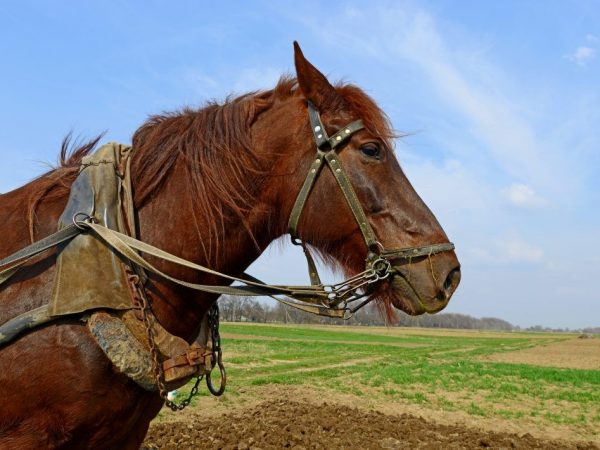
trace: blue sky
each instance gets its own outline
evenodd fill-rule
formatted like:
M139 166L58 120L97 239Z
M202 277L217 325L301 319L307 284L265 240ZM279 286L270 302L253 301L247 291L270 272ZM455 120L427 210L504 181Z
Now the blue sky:
M5 192L30 180L55 161L61 139L69 131L86 138L107 130L106 140L127 141L147 115L255 89L272 87L282 73L293 71L292 40L298 40L308 58L333 80L343 79L361 85L388 113L396 129L410 134L397 143L397 156L415 187L436 214L457 248L463 267L463 282L446 311L504 318L523 327L536 324L559 327L600 325L600 297L598 285L600 258L600 5L597 1L515 1L493 2L458 1L286 2L140 2L19 2L0 4L0 53L3 59L0 74L0 192ZM301 256L287 246L276 245L251 268L258 277L274 282L305 282L305 270ZM290 268L283 276L280 267Z

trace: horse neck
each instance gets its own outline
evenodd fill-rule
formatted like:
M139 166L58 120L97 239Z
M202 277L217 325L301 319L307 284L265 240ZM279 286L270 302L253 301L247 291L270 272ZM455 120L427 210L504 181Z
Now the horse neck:
M273 232L271 209L260 196L256 199L255 204L250 205L245 224L240 220L227 220L222 226L212 227L207 218L196 214L198 201L207 201L217 205L217 199L210 199L211 193L205 193L209 198L201 199L193 198L185 164L179 160L175 165L171 175L159 192L137 210L139 238L143 241L193 262L230 275L238 276L255 260L276 236ZM203 315L216 299L216 295L195 291L172 284L150 274L150 281L146 290L151 298L154 312L161 324L172 333L190 340L195 335ZM228 280L187 269L153 258L152 263L158 268L172 276L196 283L220 285L228 284ZM249 175L247 183L257 183Z

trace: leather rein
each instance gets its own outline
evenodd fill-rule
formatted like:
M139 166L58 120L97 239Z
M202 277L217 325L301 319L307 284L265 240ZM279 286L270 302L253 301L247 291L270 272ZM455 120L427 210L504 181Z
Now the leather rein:
M291 212L288 227L293 243L303 248L307 260L311 285L297 286L267 284L245 273L238 277L222 273L178 257L137 239L104 226L85 213L79 213L74 216L72 224L51 235L24 248L0 261L0 286L36 255L67 241L82 233L92 233L109 247L134 265L179 285L196 290L219 295L246 296L269 296L282 303L300 310L323 316L347 319L370 301L368 297L374 285L394 273L391 261L409 261L413 258L454 250L452 242L416 247L386 250L377 238L368 220L345 171L339 159L337 149L341 148L352 135L365 128L363 122L359 120L352 122L329 137L314 104L307 102L311 129L316 143L317 151ZM310 193L324 165L330 168L356 220L368 250L365 265L365 270L339 283L327 285L322 283L306 244L298 236L297 230L299 220ZM161 271L142 256L139 252L201 272L214 275L238 284L234 285L207 285L192 283L173 277Z

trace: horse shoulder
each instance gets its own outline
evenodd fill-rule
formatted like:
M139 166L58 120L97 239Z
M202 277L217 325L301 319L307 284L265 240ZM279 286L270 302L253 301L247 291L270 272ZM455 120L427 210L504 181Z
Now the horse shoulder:
M34 241L56 232L58 219L67 202L67 196L52 195L51 191L39 195L40 185L45 181L41 178L13 191L3 194L0 199L0 258L5 257L29 245L32 241L30 230L32 229ZM51 294L55 260L54 251L50 250L35 258L9 280L0 286L0 324L18 315L38 307L48 302ZM35 208L31 211L31 206L34 196L40 196Z

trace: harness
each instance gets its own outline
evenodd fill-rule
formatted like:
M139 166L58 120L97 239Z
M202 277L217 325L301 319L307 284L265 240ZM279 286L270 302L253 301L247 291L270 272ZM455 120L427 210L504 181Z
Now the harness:
M352 122L329 137L314 105L308 101L309 118L317 149L316 154L290 214L288 228L293 243L302 247L306 257L311 284L300 286L267 284L245 273L238 277L222 273L178 257L137 239L134 234L135 227L130 174L131 148L116 144L108 144L83 161L81 171L71 190L69 202L59 224L59 231L24 248L0 261L0 284L6 282L21 268L42 252L55 247L59 248L57 273L76 269L72 263L89 258L104 258L104 267L109 267L118 283L123 280L126 286L118 289L120 295L126 288L130 301L118 294L119 303L107 304L106 294L98 293L92 303L79 303L78 297L64 307L63 294L88 292L91 283L65 290L58 276L53 291L54 302L23 314L0 325L0 348L27 330L70 315L83 317L96 340L116 367L147 390L158 390L171 409L181 409L189 403L189 398L178 406L166 399L167 389L187 382L193 374L199 376L191 393L196 393L201 376L206 375L209 390L218 396L224 391L225 375L218 331L218 308L215 304L203 321L200 335L192 345L168 333L154 317L144 285L148 272L190 289L219 295L244 296L269 296L282 303L307 312L327 317L348 319L370 301L368 297L375 285L396 272L393 266L414 258L454 250L452 242L398 249L385 249L375 234L356 195L339 159L338 150L357 132L365 127L361 120ZM355 218L368 250L365 262L365 270L339 283L328 285L322 283L306 243L298 237L298 223L309 195L325 165L331 170ZM208 285L192 283L168 275L151 264L142 253L235 283L231 285ZM98 170L108 168L116 173L116 186L107 186L94 177ZM109 209L116 201L119 206L110 221L96 210L98 200ZM211 371L217 365L221 373L221 385L217 390L210 380ZM113 159L96 156L112 145ZM124 345L130 350L124 354L114 351ZM84 187L94 185L90 193ZM123 270L116 270L114 264L120 265ZM145 352L137 348L140 343Z

